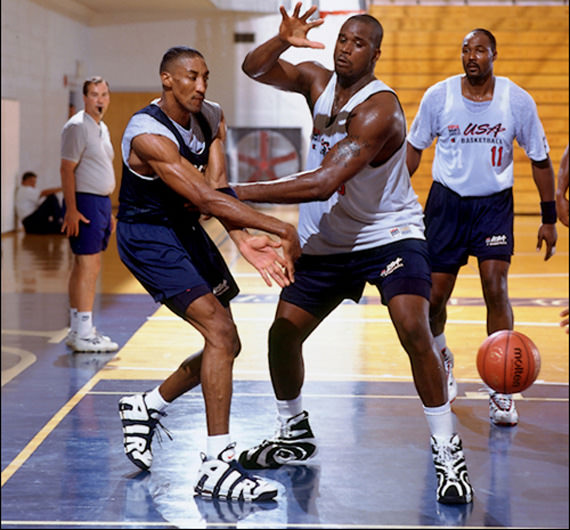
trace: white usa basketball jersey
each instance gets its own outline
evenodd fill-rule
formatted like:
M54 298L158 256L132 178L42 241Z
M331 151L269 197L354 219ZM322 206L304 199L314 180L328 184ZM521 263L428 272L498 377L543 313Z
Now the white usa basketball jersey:
M461 85L462 74L449 78L431 87L425 94L408 136L408 142L415 147L422 150L430 146L434 138L438 137L432 169L433 179L462 196L485 196L513 187L513 150L515 137L531 160L540 161L546 159L549 150L542 125L538 117L535 104L530 95L506 77L496 77L492 101L477 103L466 100L462 94Z
M304 254L333 254L368 249L406 238L424 239L423 211L411 186L406 164L406 141L387 161L377 167L367 166L349 180L327 200L300 204L299 215L299 234ZM383 91L395 92L379 80L374 80L354 94L331 122L331 115L337 74L333 74L328 85L315 103L313 113L314 125L307 163L307 170L315 169L320 166L324 157L333 146L347 136L346 120L352 110L375 93Z

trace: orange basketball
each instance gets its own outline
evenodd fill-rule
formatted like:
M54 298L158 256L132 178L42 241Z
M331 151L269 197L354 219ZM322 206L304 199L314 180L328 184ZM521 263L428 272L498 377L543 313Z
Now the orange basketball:
M540 354L536 346L529 337L517 331L505 330L500 330L487 337L478 350L477 359L477 369L483 381L490 387L497 392L510 394L523 391L531 386L536 379L540 370Z

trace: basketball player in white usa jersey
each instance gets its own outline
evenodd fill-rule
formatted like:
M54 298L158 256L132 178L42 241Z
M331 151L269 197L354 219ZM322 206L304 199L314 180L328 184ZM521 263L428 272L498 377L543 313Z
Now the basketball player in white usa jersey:
M497 55L495 38L487 29L475 29L463 39L462 58L465 74L451 77L429 88L423 97L409 134L407 162L410 175L414 173L420 162L422 151L438 138L432 170L433 182L425 207L426 234L432 265L432 285L430 311L431 327L438 349L442 352L448 375L449 394L452 400L458 391L452 372L453 355L446 345L444 330L447 316L446 306L453 290L459 269L467 263L469 255L477 256L487 315L487 333L513 328L513 314L508 295L508 272L513 249L513 145L515 137L531 161L532 174L540 195L542 223L538 231L537 251L546 243L545 261L553 255L557 238L554 193L554 173L548 153L549 149L534 101L528 93L505 77L493 76L493 65ZM497 425L517 425L518 415L511 395L495 393L489 389L490 420Z
M324 47L307 39L307 32L324 21L307 22L317 7L312 7L300 16L301 3L297 3L291 17L281 8L282 20L278 35L251 51L244 61L243 69L252 78L278 88L303 94L313 113L314 125L307 171L275 181L238 185L235 189L240 199L261 202L302 203L299 221L302 255L295 265L295 282L283 289L269 336L269 363L278 412L278 430L274 436L240 455L241 464L249 469L270 468L306 460L315 454L317 446L302 399L301 390L304 382L303 343L322 321L345 299L359 300L367 281L377 287L411 363L415 385L423 405L430 431L434 463L438 477L437 500L443 503L471 503L472 493L460 437L455 431L447 391L445 370L429 327L430 270L421 207L410 184L406 164L406 121L396 93L374 76L374 67L379 57L383 31L379 21L368 15L357 15L348 19L341 28L334 51L334 72L312 61L294 65L279 58L288 47Z

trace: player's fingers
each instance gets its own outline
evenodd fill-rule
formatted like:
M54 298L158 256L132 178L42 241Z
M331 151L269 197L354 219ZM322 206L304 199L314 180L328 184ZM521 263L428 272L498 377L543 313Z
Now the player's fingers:
M276 269L271 270L270 273L271 278L282 288L286 286L290 283L287 277L283 272L282 269L274 268Z
M304 22L316 11L317 7L316 5L313 5L305 12L303 16L300 17L300 21L301 20Z

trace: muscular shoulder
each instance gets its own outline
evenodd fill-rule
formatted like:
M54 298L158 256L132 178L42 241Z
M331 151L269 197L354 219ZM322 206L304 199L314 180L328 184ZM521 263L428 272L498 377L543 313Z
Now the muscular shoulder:
M372 135L399 134L405 130L405 116L397 96L394 92L386 90L374 93L352 110L347 121L347 127L350 129L366 127Z
M298 81L300 86L300 91L310 103L312 107L326 87L333 73L333 72L325 67L321 64L315 61L307 61L299 63L296 67L299 73Z
M373 94L363 102L353 109L347 121L347 129L349 136L356 140L364 146L374 146L373 150L375 154L372 160L374 164L381 163L390 157L400 147L406 136L406 122L404 113L396 94L390 91L381 91Z

